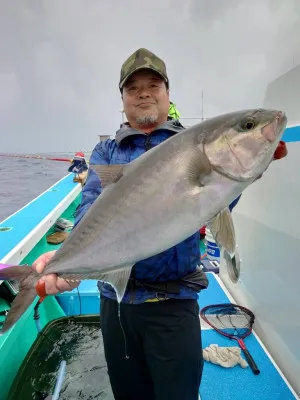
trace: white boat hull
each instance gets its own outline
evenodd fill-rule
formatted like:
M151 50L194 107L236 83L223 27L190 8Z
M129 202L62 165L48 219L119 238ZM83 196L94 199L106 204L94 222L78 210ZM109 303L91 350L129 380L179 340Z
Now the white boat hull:
M298 125L287 129L283 138L287 141L288 156L282 160L274 161L262 178L246 190L233 212L233 216L236 232L239 255L242 261L240 279L237 283L233 283L228 273L225 261L221 259L220 272L220 277L236 302L249 307L256 315L255 329L269 351L299 395L300 391L300 349L299 345L300 329L300 297L299 293L300 271L299 265L300 245L300 175L299 171L300 157L300 98L299 85L297 86L298 100L294 96L289 99L283 90L285 81L290 83L291 76L284 75L282 80L276 80L276 85L272 84L272 90L268 90L264 106L280 108L290 114L294 123L296 122L295 101L297 101L298 113ZM297 70L300 82L300 66ZM295 70L290 74L295 78Z

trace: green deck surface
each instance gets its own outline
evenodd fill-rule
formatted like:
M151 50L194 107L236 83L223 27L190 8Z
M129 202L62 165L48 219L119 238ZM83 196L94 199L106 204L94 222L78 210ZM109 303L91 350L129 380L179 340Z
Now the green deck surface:
M28 255L22 260L22 263L28 264L30 265L42 254L49 251L57 250L61 245L60 243L59 245L51 244L47 243L46 237L50 234L54 232L54 228L53 227L49 229L49 231L41 239ZM74 217L76 209L76 208L80 203L81 198L81 194L79 194L76 198L64 212L62 213L61 218L65 218L73 222L75 218Z

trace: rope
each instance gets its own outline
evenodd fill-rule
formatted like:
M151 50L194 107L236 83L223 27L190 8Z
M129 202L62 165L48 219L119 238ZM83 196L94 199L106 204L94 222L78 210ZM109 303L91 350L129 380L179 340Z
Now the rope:
M203 356L204 360L221 366L227 368L233 367L238 364L243 368L247 368L248 364L241 356L241 349L238 347L220 347L216 344L212 344L204 349L203 350Z

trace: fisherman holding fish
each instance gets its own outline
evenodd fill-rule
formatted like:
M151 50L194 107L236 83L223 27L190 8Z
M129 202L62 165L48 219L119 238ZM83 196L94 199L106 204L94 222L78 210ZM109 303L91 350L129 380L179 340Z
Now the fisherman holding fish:
M100 316L105 353L111 385L116 400L197 400L202 375L203 361L198 296L208 285L207 277L200 267L200 228L207 222L217 240L230 255L234 256L235 242L232 221L227 207L232 208L242 191L262 174L268 167L286 124L286 117L281 111L253 110L237 112L206 121L195 128L185 130L179 121L168 117L169 105L169 82L164 61L146 49L138 49L122 65L119 87L127 120L116 133L115 139L99 142L92 152L87 179L82 191L82 201L77 211L74 230L58 251L44 254L36 260L33 267L41 276L29 277L25 267L11 267L13 275L23 274L22 288L26 288L38 279L45 284L47 294L54 294L74 289L80 284L71 280L78 279L100 279L98 286L101 293ZM14 323L24 311L21 296L5 329ZM111 165L117 170L110 186L108 178ZM11 275L8 269L0 269L0 278L6 279ZM27 307L35 298L34 288L30 299L26 298ZM100 265L104 273L98 278ZM56 273L70 279L58 277Z
M179 284L179 279L195 272L200 260L199 232L176 246L157 255L138 263L133 267L128 287L129 297L120 307L122 327L119 322L117 303L114 290L109 284L98 284L101 295L101 325L110 380L115 399L142 400L164 400L168 399L191 400L197 399L202 374L203 362L199 317L198 292L207 287L208 282L204 272L198 269L193 288ZM116 134L115 140L108 140L97 144L90 158L90 164L122 164L130 162L151 148L184 129L179 121L168 116L170 104L169 95L169 82L164 61L146 49L139 49L126 60L122 66L119 87L128 123L124 124ZM101 191L100 180L93 171L89 171L89 175L82 193L82 201L77 213L75 224L77 224ZM67 281L48 275L45 279L48 293L52 294L72 289ZM48 257L45 253L35 264L38 271L42 271L42 266Z

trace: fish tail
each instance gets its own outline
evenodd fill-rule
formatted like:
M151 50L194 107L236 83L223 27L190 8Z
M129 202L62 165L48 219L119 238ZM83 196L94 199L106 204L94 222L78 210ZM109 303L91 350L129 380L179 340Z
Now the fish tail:
M0 335L6 332L11 329L24 313L37 295L34 283L38 280L38 275L31 267L25 266L8 266L0 263L0 280L14 280L19 281L19 292L15 298L7 315L2 328Z
M4 264L0 264L0 280L15 280L20 282L27 277L28 277L33 270L26 265L27 266L17 266Z

